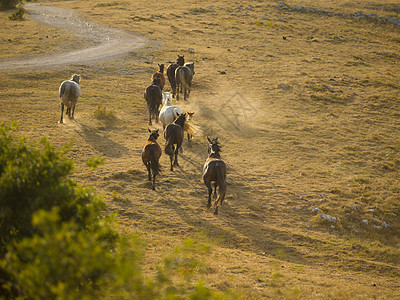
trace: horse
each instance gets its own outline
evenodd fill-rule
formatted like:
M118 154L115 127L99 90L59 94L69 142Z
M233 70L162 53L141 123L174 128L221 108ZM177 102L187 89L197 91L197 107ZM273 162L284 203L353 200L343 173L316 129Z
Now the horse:
M194 63L192 63L187 65L178 67L175 72L175 78L177 90L177 100L179 100L179 93L183 93L184 95L184 101L185 99L186 101L189 96L193 77L194 73Z
M81 89L79 83L80 79L80 75L73 74L70 80L63 81L60 86L59 91L60 98L61 104L61 114L60 123L63 123L63 117L64 105L68 106L67 107L66 113L70 119L74 119L74 114L76 103L81 93ZM72 109L72 114L70 113Z
M177 63L169 65L167 69L167 76L171 86L173 99L175 97L176 91L176 85L175 72L177 68L184 65L184 56L180 56L178 55Z
M183 130L186 119L186 113L184 114L180 114L173 123L169 124L166 128L164 132L164 136L166 141L165 152L170 158L171 167L170 170L173 171L173 165L179 166L178 159L178 152L182 145L184 137L184 132ZM177 145L175 149L175 144ZM175 159L173 158L175 154Z
M149 129L147 130L151 133L145 145L142 152L142 160L147 169L148 173L148 178L150 182L152 179L152 189L155 190L155 181L156 175L158 175L160 171L160 167L159 160L162 154L161 148L156 140L159 136L158 129L152 131ZM151 179L151 172L153 176Z
M160 81L160 85L159 85L162 91L164 89L165 83L164 68L164 64L158 64L159 68L159 71L155 72L152 76L152 80L157 79L161 80Z
M159 120L162 122L163 126L164 131L166 127L166 126L172 123L179 115L183 113L181 109L177 106L173 106L172 104L171 93L167 92L163 93L163 106L160 111L159 116Z
M159 121L159 106L161 105L162 99L162 92L160 86L159 88L160 80L158 79L154 79L151 85L148 86L145 91L144 96L145 100L146 100L149 112L149 125L152 125L152 116L155 117L157 124Z
M207 136L208 144L208 151L209 155L205 162L203 169L203 180L205 184L208 189L208 200L207 207L211 209L211 197L212 191L211 182L214 182L214 195L216 195L217 185L219 188L219 194L214 204L215 208L214 214L217 215L218 213L218 209L222 204L224 200L226 193L226 165L220 156L221 147L218 141L218 137L212 140Z
M194 62L188 62L183 65L187 67L192 71L193 76L194 74L195 76L194 63Z
M188 141L188 146L191 147L191 141L193 138L193 136L196 132L196 128L189 123L192 118L194 114L194 112L187 112L187 117L186 121L184 125L184 132L186 132Z

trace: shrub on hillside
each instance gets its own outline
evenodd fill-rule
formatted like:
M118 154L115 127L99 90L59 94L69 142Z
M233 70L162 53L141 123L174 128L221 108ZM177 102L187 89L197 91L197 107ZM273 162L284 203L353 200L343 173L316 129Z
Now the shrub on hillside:
M9 14L9 19L12 20L22 20L23 18L23 16L25 12L25 8L21 5L20 4L17 8L17 10L10 15Z
M6 10L16 8L18 4L22 3L22 0L0 0L0 7L2 10Z
M192 299L235 299L234 295L226 293L224 298L220 293L212 292L201 284L193 285L190 279L198 265L193 258L186 258L186 254L196 253L193 242L185 243L185 247L188 251L180 251L178 258L166 260L165 267L152 279L143 277L140 268L141 259L138 244L132 245L133 240L122 239L113 228L112 218L102 216L101 212L106 206L92 189L81 187L68 177L74 166L66 156L70 144L57 151L45 138L38 143L32 143L26 138L15 139L12 133L16 125L8 127L1 123L0 128L0 295L6 299L95 299L104 298L127 299L177 299L190 297ZM184 276L191 289L176 288L171 278L176 272ZM93 160L88 165L95 168L102 160Z
M70 144L57 151L45 138L38 143L33 143L24 138L16 140L11 133L17 126L6 127L3 122L0 126L0 259L3 259L0 268L0 294L6 294L10 297L21 296L32 298L37 293L45 298L61 298L66 289L70 292L77 291L82 295L94 293L106 278L112 276L114 271L111 265L118 265L115 260L119 259L117 254L119 236L111 227L109 219L100 215L101 210L105 208L104 202L89 188L83 188L67 177L75 166L66 156Z

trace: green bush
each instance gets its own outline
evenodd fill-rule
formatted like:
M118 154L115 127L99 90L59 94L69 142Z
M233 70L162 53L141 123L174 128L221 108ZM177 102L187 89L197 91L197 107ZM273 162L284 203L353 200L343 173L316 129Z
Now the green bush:
M64 292L64 286L72 293L76 291L83 295L91 295L95 290L99 290L100 283L112 272L110 265L113 258L113 251L118 248L119 235L112 229L109 218L102 217L100 213L106 206L92 188L83 188L67 177L73 169L74 165L65 155L72 145L70 144L57 151L44 137L38 144L30 142L24 137L16 141L11 133L17 126L6 127L3 122L0 126L0 259L5 258L1 265L0 274L0 294L8 294L11 298L17 295L32 298L34 294L45 295L49 298Z
M22 2L22 0L0 0L0 7L2 10L6 10L16 8L18 4L21 4Z
M8 127L1 123L0 128L0 257L4 255L5 247L10 241L30 236L35 232L35 228L32 224L32 215L39 210L45 210L49 211L54 207L59 207L60 222L73 221L80 225L82 229L96 229L98 223L98 216L100 211L105 208L104 202L89 188L82 188L67 177L74 168L73 162L66 158L66 153L71 147L71 143L65 146L61 150L57 150L44 138L37 144L29 142L25 137L16 142L10 132L16 126Z
M164 264L154 278L145 278L140 269L142 245L138 244L136 239L121 238L113 228L113 217L105 217L103 212L105 205L93 189L81 187L68 177L75 165L65 156L71 147L71 143L57 150L44 138L38 143L31 142L26 138L15 139L12 133L16 128L16 123L8 127L1 123L0 128L0 299L9 299L131 299L237 299L233 294L212 292L202 284L193 282L195 272L201 265L194 256L207 254L209 249L189 239L172 257L165 259ZM172 278L176 278L176 274L184 278L186 285L176 287ZM92 160L87 166L94 167L101 164L103 160Z
M25 8L21 5L19 5L17 9L17 11L13 12L10 16L9 14L9 19L12 20L22 20L23 18L24 12L25 14Z

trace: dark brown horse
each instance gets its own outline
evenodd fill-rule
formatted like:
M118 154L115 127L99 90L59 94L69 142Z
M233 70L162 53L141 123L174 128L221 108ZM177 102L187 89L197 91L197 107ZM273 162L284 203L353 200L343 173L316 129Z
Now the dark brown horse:
M219 194L214 204L215 208L214 214L217 215L218 213L218 209L222 204L224 200L226 193L226 175L227 171L226 168L226 164L221 160L220 155L221 148L217 138L211 140L207 137L209 143L208 148L209 155L204 165L203 170L203 180L209 192L208 199L207 207L211 209L211 200L212 188L211 183L214 182L214 194L216 194L217 187L219 187Z
M158 64L159 68L159 71L154 73L152 76L152 80L157 79L161 80L160 81L160 85L159 85L162 91L164 89L165 83L164 68L164 64Z
M160 171L160 167L159 160L162 154L162 150L156 140L159 136L158 129L152 131L148 129L150 133L148 140L143 149L142 154L142 160L146 167L148 171L148 178L150 182L152 179L152 189L155 190L155 179L156 175L158 175ZM153 177L154 178L150 177L152 172Z
M149 125L153 125L151 120L153 116L155 119L158 124L159 120L159 107L162 103L162 91L160 87L159 88L160 83L160 79L154 79L152 84L146 88L144 95L145 100L146 100L149 112Z
M178 152L182 145L184 137L184 130L183 130L186 119L186 113L184 114L180 114L173 123L169 124L166 128L164 132L165 140L166 140L165 153L170 156L171 167L171 171L173 171L173 165L179 166L178 159ZM175 159L173 158L175 154ZM176 149L175 145L176 143Z
M176 85L175 72L177 68L184 65L184 56L180 56L178 55L177 63L169 65L167 69L167 76L171 86L173 99L175 97L176 91Z

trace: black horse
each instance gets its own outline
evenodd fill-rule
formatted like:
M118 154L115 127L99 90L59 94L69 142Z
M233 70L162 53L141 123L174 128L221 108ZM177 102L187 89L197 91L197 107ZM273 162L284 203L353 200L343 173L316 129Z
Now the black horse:
M169 65L167 69L167 76L171 86L172 92L172 96L175 97L177 85L176 84L175 72L177 68L184 65L184 56L180 56L178 55L177 63Z
M149 125L153 125L151 120L153 116L155 119L158 124L159 120L159 107L162 103L162 91L159 85L160 85L160 80L156 78L156 79L153 80L152 84L147 87L144 94L144 97L147 103L148 108L149 112Z
M178 152L182 145L184 138L184 130L183 130L186 119L186 113L184 114L180 114L173 123L169 124L166 128L164 132L165 140L166 140L165 153L170 156L171 167L171 171L173 171L173 165L179 166L178 159ZM176 149L175 146L173 146L176 145ZM175 160L174 158L175 155Z

